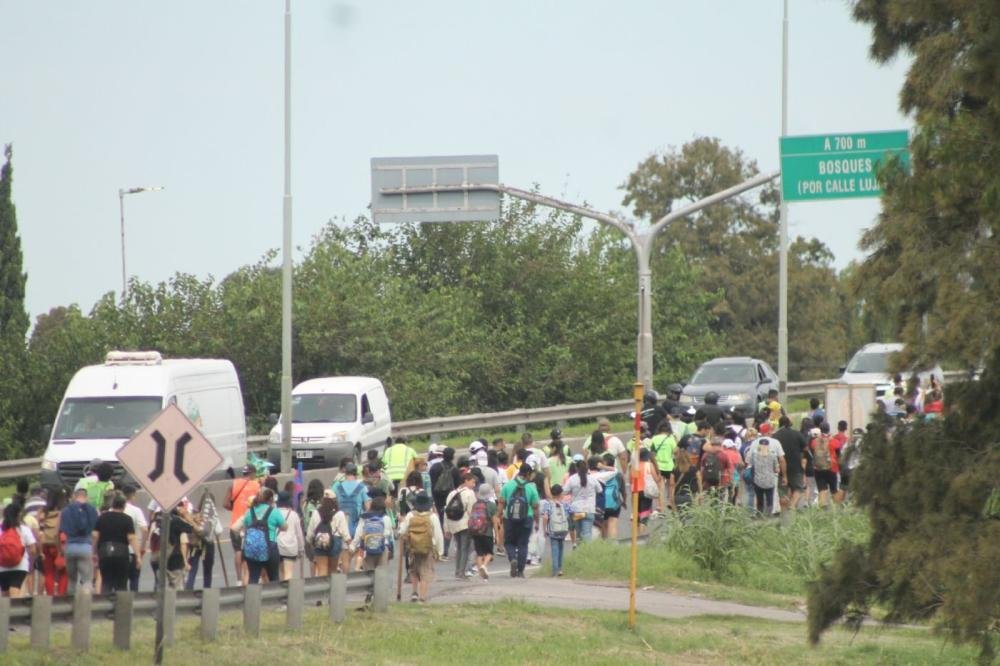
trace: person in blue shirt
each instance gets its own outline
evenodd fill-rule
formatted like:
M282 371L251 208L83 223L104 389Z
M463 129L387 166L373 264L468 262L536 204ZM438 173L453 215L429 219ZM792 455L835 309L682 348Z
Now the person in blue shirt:
M257 584L260 580L262 571L266 571L269 581L279 581L279 556L276 539L278 531L283 531L286 527L286 522L280 511L275 510L274 505L275 496L272 490L268 488L264 488L247 511L243 519L244 527L248 528L257 520L266 520L269 551L269 559L265 562L252 561L245 558L249 569L249 584ZM244 547L247 543L245 538Z
M78 583L85 592L91 591L94 574L93 565L93 544L92 535L98 519L97 511L89 502L86 487L74 489L73 500L60 514L59 532L65 535L63 550L69 580L68 593L71 597L75 593Z

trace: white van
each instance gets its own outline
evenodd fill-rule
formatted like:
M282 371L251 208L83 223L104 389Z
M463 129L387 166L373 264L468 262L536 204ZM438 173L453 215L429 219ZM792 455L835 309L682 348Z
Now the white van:
M876 397L881 398L886 395L892 396L893 386L893 376L889 371L891 356L905 348L903 343L870 343L865 345L854 354L847 366L841 368L842 375L839 382L843 384L851 384L872 385L876 386ZM920 370L917 374L923 387L928 386L932 375L940 382L943 376L941 367L935 364L933 367ZM902 373L904 382L913 374L913 370Z
M192 359L162 359L159 352L113 352L108 353L104 364L84 367L75 374L67 388L42 461L41 480L45 486L72 486L84 475L85 469L94 458L111 463L115 468L114 481L121 482L125 471L116 460L116 451L140 430L168 404L175 403L191 420L222 455L223 462L215 474L220 477L229 468L239 468L246 464L246 428L242 396L238 376L232 363L227 360Z
M351 457L358 462L362 461L365 450L383 447L391 434L392 424L388 398L381 382L376 378L347 376L312 379L299 384L292 390L292 464L303 462L303 468L336 467L342 457ZM277 466L280 461L282 432L280 418L269 434L268 459Z

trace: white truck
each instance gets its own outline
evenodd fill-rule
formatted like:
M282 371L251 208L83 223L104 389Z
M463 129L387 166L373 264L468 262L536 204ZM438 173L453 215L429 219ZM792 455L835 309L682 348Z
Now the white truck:
M392 423L388 399L382 383L378 379L370 377L346 376L310 379L295 386L292 392L292 417L291 438L293 466L301 461L305 469L337 466L342 457L350 457L360 463L366 450L384 446L391 435ZM277 466L280 461L282 430L280 420L269 433L268 460Z
M138 432L168 404L174 403L183 411L222 455L223 462L214 475L220 477L229 469L245 466L247 456L246 427L241 389L236 369L229 360L201 359L163 359L160 353L153 351L131 352L112 351L108 353L103 365L88 366L78 370L67 387L42 462L41 481L46 487L72 486L82 477L92 461L98 459L114 465L116 485L123 480L125 472L116 459L116 451Z

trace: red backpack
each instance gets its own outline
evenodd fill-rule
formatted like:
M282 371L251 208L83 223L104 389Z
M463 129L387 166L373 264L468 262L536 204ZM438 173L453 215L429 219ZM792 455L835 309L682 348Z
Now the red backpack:
M488 509L487 502L482 500L477 500L471 508L468 526L470 534L482 536L490 533L490 522L488 516Z
M19 529L16 527L5 529L0 534L0 567L9 568L15 568L20 565L25 552L25 548L22 541Z

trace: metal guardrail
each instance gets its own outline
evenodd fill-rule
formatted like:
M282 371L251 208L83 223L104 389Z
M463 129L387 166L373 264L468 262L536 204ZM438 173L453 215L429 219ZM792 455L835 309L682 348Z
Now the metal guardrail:
M242 610L244 630L251 634L259 634L263 608L284 605L289 628L302 629L304 607L327 602L331 621L341 622L345 619L348 592L367 594L375 611L385 611L390 601L392 584L389 566L380 566L374 572L339 574L240 587L212 588L194 591L167 590L164 609L165 640L170 644L173 640L174 626L177 616L197 616L201 618L201 635L206 641L217 638L219 612ZM53 622L71 622L71 647L85 652L89 647L92 622L108 619L113 621L113 643L118 649L130 650L133 619L137 615L156 613L159 600L157 592L121 592L106 596L80 592L74 596L40 596L0 599L0 654L6 650L9 626L30 625L30 644L33 649L44 649L50 647Z
M429 418L394 423L392 428L393 436L404 435L408 437L481 430L503 427L601 417L628 413L635 406L632 399L610 401L600 401L580 404L518 409L500 412ZM36 474L41 466L41 457L0 462L0 479ZM838 378L787 383L787 395L796 397L822 394L827 385L838 383ZM256 435L247 437L248 451L259 453L267 449L267 436ZM946 384L968 376L964 371L943 372L943 380Z

